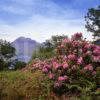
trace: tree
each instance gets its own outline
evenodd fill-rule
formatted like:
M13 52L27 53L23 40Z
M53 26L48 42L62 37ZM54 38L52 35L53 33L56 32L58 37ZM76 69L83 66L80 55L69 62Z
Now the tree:
M8 42L3 40L0 40L0 66L3 68L0 68L0 69L4 69L6 66L7 70L10 65L8 65L12 62L11 59L15 54L15 48L11 46L12 45Z
M56 46L63 40L61 39L68 38L66 35L54 35L56 36L52 36L51 41L51 42L54 47L58 47Z
M92 8L88 9L88 12L86 16L85 17L86 23L85 27L87 28L87 31L92 32L95 39L96 37L100 38L100 6L96 7L98 8Z
M26 63L21 61L16 61L18 62L15 62L14 66L14 70L16 70L24 68L26 65Z
M33 52L32 59L39 58L40 59L44 59L42 60L53 57L54 56L55 56L54 50L57 46L62 40L62 39L67 38L69 38L65 35L54 35L56 36L52 36L51 39L47 40L44 42L43 46L40 46L36 52Z

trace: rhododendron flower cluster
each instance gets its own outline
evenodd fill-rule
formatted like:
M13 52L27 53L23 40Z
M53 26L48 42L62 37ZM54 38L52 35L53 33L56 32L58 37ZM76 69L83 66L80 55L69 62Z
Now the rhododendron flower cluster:
M75 81L75 78L77 81L77 73L84 74L83 76L87 75L89 72L90 77L92 78L96 73L95 67L97 67L93 64L96 62L99 62L100 60L100 46L97 46L88 42L89 41L84 40L82 36L82 33L77 33L73 35L71 39L67 38L63 39L56 49L57 54L56 57L43 61L39 63L39 68L43 70L42 71L54 82L54 88L59 87L60 87L64 84L72 82L73 76Z

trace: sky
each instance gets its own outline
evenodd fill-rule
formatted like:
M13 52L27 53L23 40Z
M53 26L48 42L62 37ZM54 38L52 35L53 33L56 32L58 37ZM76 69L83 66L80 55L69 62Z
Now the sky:
M53 35L59 35L64 34L69 36L69 37L73 34L77 32L82 32L84 37L90 39L88 40L92 39L92 34L86 31L85 24L86 23L84 17L87 13L89 8L98 7L96 6L100 5L100 0L0 0L0 38L2 39L6 39L6 40L11 42L15 40L17 38L21 36L27 37L35 40L39 42L43 42L47 39L48 39Z

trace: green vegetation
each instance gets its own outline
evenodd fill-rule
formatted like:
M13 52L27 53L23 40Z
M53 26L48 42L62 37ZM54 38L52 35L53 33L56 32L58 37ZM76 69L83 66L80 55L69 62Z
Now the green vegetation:
M97 37L99 37L100 39L100 6L97 7L99 8L90 8L88 11L87 16L85 16L86 24L86 26L87 30L93 33L94 38Z
M15 62L14 66L14 70L20 69L19 70L25 67L26 65L26 63L21 61L16 61L18 62Z
M17 60L13 58L15 55L15 51L16 51L14 47L12 47L10 43L6 41L2 40L0 40L0 70L9 70L9 68L16 70L19 69L21 69L26 66L26 63L21 61L15 61ZM11 67L12 67L13 68L11 68Z
M56 36L52 36L51 39L45 41L43 46L40 46L38 50L34 52L33 51L32 59L33 59L37 58L42 60L50 58L55 56L55 52L54 51L57 46L62 40L63 39L68 37L65 35L54 35Z
M8 68L10 65L12 61L12 59L11 59L15 54L15 48L11 46L12 45L8 42L3 40L0 40L0 70L3 70L8 69Z
M45 98L49 95L49 91L48 88L50 84L48 84L48 81L45 76L44 78L44 74L41 73L41 71L37 71L34 73L33 74L29 72L15 71L2 71L4 72L0 72L0 100L27 100L25 99L30 100L44 100L41 98Z

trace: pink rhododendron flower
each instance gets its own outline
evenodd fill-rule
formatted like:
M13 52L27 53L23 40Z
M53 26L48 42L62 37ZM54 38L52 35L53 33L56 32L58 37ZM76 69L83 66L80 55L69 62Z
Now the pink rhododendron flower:
M66 69L69 67L68 63L67 62L63 64L63 68Z
M65 80L68 80L68 76L64 75Z
M62 44L67 44L68 43L69 45L70 41L68 38L66 38L62 40Z
M60 47L63 48L65 47L62 43Z
M78 59L77 64L79 64L79 65L83 63L83 58L81 57L79 58Z
M94 71L93 70L92 75L96 75L96 71Z
M54 84L54 88L60 87L61 84L59 82L55 82Z
M77 68L76 64L75 66L74 64L72 67L72 70L76 70Z
M93 56L94 63L95 62L100 62L100 56Z
M56 69L60 68L61 66L62 65L56 62L53 62L53 67Z
M81 39L82 37L82 33L77 33L73 35L72 38L74 40Z
M100 55L100 50L96 49L93 51L93 54L97 56Z
M49 77L50 79L54 79L54 74L53 73L49 73Z
M93 53L91 51L87 51L86 53L87 55L91 55Z
M85 66L84 69L85 70L89 71L93 71L93 66L90 64L89 64Z
M48 73L48 69L47 68L43 68L42 70L43 72Z
M80 42L78 41L73 41L73 43L72 41L73 47L77 47L80 46Z
M58 81L66 81L68 78L66 75L64 76L60 76L58 77Z
M68 54L68 59L73 61L76 60L76 56L74 54L70 54L69 56Z

